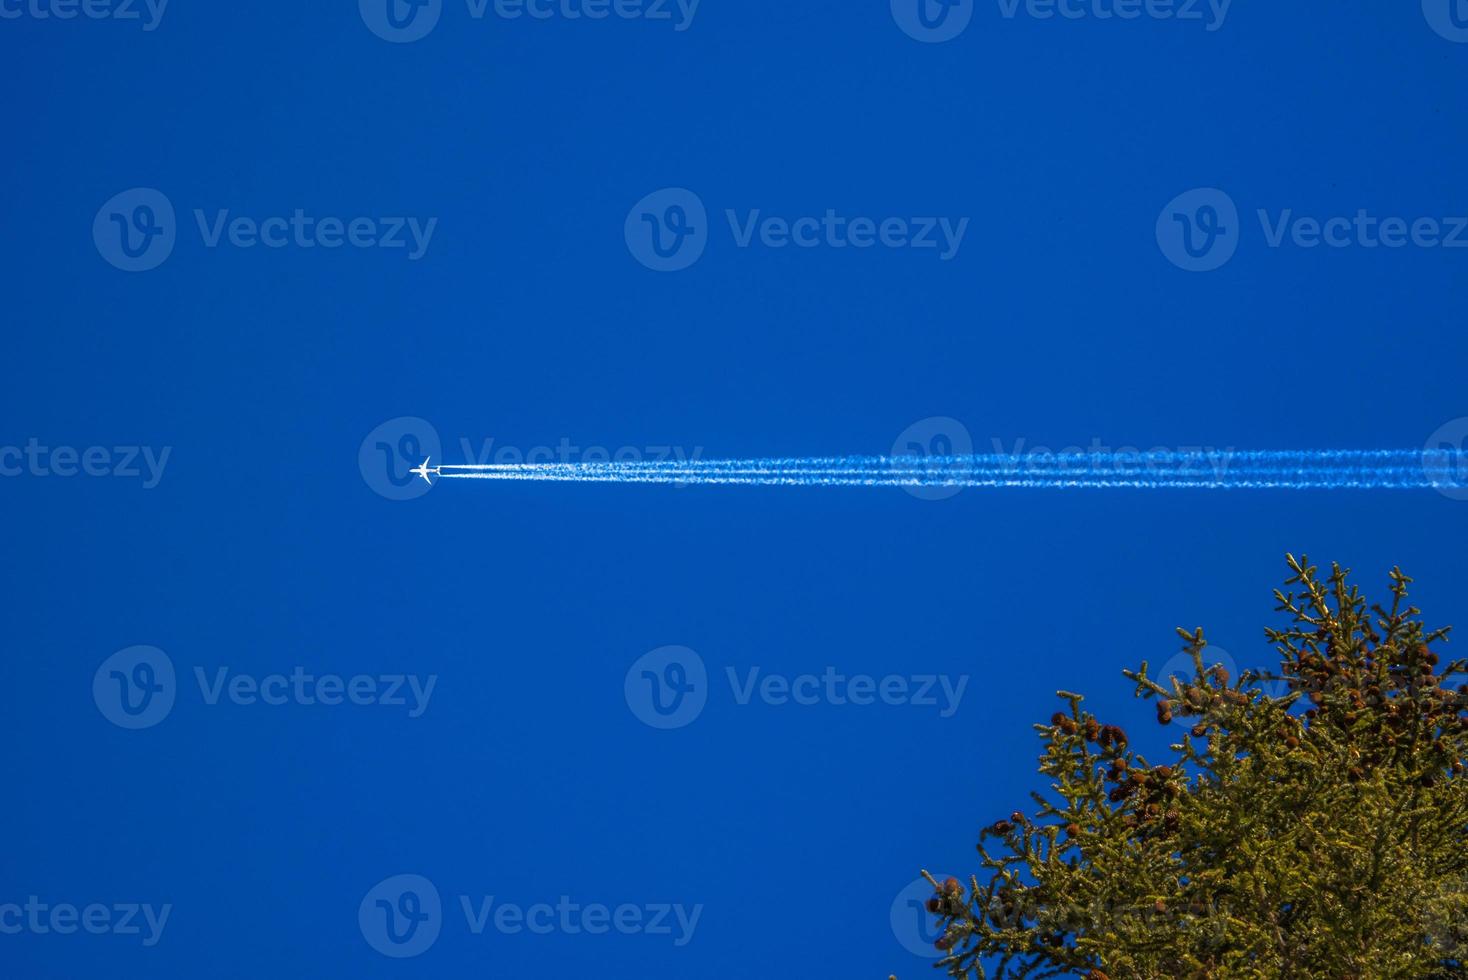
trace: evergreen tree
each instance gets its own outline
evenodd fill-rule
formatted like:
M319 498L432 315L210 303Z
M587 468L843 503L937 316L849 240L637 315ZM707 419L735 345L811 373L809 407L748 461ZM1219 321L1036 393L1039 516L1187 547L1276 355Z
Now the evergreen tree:
M1178 630L1193 664L1191 676L1152 678L1146 664L1125 673L1165 726L1180 717L1188 727L1166 762L1153 763L1132 751L1125 731L1086 712L1080 694L1058 692L1067 707L1037 728L1044 746L1038 770L1052 782L1032 815L1017 811L980 832L981 876L937 883L928 907L943 927L941 968L958 978L1003 978L1081 976L1094 980L1170 978L1468 978L1468 782L1463 775L1468 733L1468 660L1444 662L1437 652L1449 629L1428 630L1407 600L1408 577L1393 569L1390 608L1369 605L1338 565L1323 581L1308 560L1288 557L1293 575L1275 596L1289 627L1265 631L1279 653L1279 672L1246 672L1237 679L1209 660L1203 630Z

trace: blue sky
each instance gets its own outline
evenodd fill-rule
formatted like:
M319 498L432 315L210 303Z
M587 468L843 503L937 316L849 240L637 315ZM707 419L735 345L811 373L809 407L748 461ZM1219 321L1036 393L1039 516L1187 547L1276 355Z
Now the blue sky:
M1086 692L1099 713L1161 746L1166 740L1119 671L1176 652L1175 625L1202 626L1239 666L1259 665L1285 550L1349 564L1376 590L1400 563L1432 622L1454 620L1468 578L1459 551L1468 505L1453 492L966 491L937 500L898 490L446 483L420 493L405 472L425 444L442 461L885 454L910 441L1014 454L1069 447L1412 448L1464 442L1465 122L1468 10L1439 3L1306 8L1112 3L981 3L953 8L829 1L655 4L509 6L308 4L284 12L247 5L0 0L0 77L6 85L0 227L7 337L0 489L8 513L2 769L19 802L0 815L0 970L15 976L365 976L916 976L926 969L898 898L920 869L972 871L977 829L1028 799L1041 721L1058 686Z

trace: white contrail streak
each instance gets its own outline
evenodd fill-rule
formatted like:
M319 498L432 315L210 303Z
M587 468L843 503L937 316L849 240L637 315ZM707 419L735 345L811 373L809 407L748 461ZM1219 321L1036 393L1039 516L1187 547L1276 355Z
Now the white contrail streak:
M1461 450L1328 450L1099 452L1046 455L864 456L750 459L445 465L436 468L441 478L514 481L786 486L968 487L1058 489L1079 488L1185 489L1458 489L1468 485L1468 455Z

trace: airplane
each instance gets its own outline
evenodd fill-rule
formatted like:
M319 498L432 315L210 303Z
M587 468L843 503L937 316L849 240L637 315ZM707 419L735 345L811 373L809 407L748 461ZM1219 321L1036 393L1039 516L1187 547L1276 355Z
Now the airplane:
M432 482L429 478L429 474L440 475L440 467L429 467L430 458L425 458L423 463L418 467L410 470L410 474L421 476L430 486Z

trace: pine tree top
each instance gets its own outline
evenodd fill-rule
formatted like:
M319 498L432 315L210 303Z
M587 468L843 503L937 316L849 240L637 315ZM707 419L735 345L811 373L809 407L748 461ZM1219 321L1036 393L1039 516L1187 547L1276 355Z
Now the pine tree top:
M1081 694L1057 692L1066 707L1037 728L1044 746L1038 770L1052 781L1048 793L1033 793L1034 812L1015 811L980 833L981 875L937 883L928 907L943 925L941 968L959 978L1081 976L1096 980L1150 980L1154 978L1468 978L1468 783L1463 774L1468 725L1468 660L1443 661L1435 649L1447 640L1448 628L1428 630L1406 598L1411 578L1393 569L1390 606L1370 605L1337 564L1324 579L1307 558L1287 557L1292 575L1274 597L1289 626L1265 631L1279 655L1278 672L1245 672L1236 679L1209 658L1203 630L1178 630L1193 666L1189 675L1153 678L1146 663L1126 674L1139 697L1154 701L1158 723L1190 725L1165 761L1154 763L1132 751L1125 731L1086 712Z

